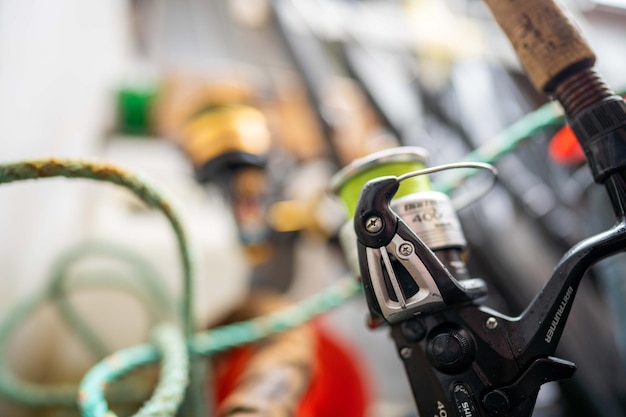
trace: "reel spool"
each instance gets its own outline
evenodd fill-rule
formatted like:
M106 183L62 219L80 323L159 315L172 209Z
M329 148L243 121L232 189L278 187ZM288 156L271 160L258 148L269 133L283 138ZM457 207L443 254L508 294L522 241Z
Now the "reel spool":
M381 323L381 319L390 322L396 322L426 311L438 310L453 304L468 302L484 296L486 289L483 280L470 278L460 254L467 244L456 211L454 201L445 194L432 190L427 174L450 169L469 168L489 170L495 177L496 171L491 165L479 163L458 163L426 168L427 154L423 149L414 147L389 149L355 161L337 174L331 184L333 191L340 196L354 219L343 227L340 234L341 243L353 272L362 278L374 326Z

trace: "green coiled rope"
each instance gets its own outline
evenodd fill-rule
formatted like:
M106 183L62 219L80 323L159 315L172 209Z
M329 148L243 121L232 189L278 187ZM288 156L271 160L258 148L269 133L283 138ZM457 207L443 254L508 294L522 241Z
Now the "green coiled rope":
M129 172L108 164L73 160L51 159L44 159L5 164L0 164L0 184L26 180L56 177L81 178L109 182L127 188L146 204L161 211L169 221L174 231L182 261L183 277L183 297L181 319L186 339L193 333L191 288L193 275L190 247L185 230L175 210L167 199L144 180ZM61 386L57 387L44 387L20 381L7 371L0 373L0 387L5 395L32 405L48 405L52 404L71 405L76 404L76 387ZM17 322L16 318L25 317L34 307L43 301L37 296L33 301L22 306L14 311L11 322L0 330L11 331L11 324ZM159 387L175 377L171 373L161 372ZM166 344L174 342L162 342L165 344L163 353L168 355L177 350ZM183 380L182 391L186 389L187 382ZM164 362L174 359L164 356ZM163 397L163 391L158 391L159 396ZM159 401L158 395L155 401Z
M73 385L46 386L27 382L15 377L8 366L0 366L0 392L3 396L16 402L38 407L54 405L75 406L78 387ZM19 324L23 322L36 309L49 300L50 292L43 290L9 310L8 314L0 323L0 358L5 358L7 354L8 342ZM119 276L107 276L106 282L101 281L100 276L89 276L89 281L80 283L86 288L93 288L99 285L109 288L120 288L140 294L137 288L129 287L126 281L121 280ZM137 389L126 384L111 392L111 397L118 401L135 400L146 396L145 390ZM90 337L90 332L85 335L78 333L84 341L84 336ZM74 289L80 289L84 287L76 285ZM75 325L73 319L68 324ZM93 344L87 343L88 348Z
M76 403L76 387L63 385L50 387L46 387L24 381L17 378L9 371L7 366L0 366L0 392L6 397L18 402L28 404L34 406L43 406L51 404L66 405L71 405ZM0 325L0 340L4 341L1 346L0 354L3 361L6 356L6 342L13 331L33 310L44 302L47 298L47 294L42 292L17 305L15 308L11 309Z
M56 305L61 316L70 327L98 360L108 355L111 351L76 311L67 298L68 290L98 287L121 289L134 295L146 308L153 323L173 318L180 311L163 286L163 280L159 273L143 258L124 248L103 242L90 241L82 243L66 252L55 264L52 269L52 276L48 285L48 294L51 301ZM125 276L120 276L120 269L103 270L101 266L96 273L92 272L79 280L68 280L70 269L77 263L90 258L97 258L113 260L122 265L130 267L131 271Z
M241 345L254 342L261 339L296 327L319 315L327 312L341 305L361 292L361 284L351 276L340 280L320 292L309 297L295 305L248 321L230 324L207 331L197 333L191 338L190 345L191 351L196 354L207 356Z
M177 327L171 324L164 323L157 326L154 331L154 345L141 345L118 351L92 367L85 377L80 389L78 399L83 416L88 417L104 416L111 417L118 417L109 410L105 399L103 387L128 372L140 366L162 359L161 372L161 378L151 398L145 402L135 416L140 417L158 417L173 416L177 411L183 399L188 382L189 370L189 359L184 337Z
M244 323L238 323L189 337L192 328L190 295L192 272L189 244L183 226L172 207L158 192L136 176L111 165L69 160L50 159L0 165L0 184L24 180L53 177L84 178L110 182L128 188L149 206L158 208L166 215L176 234L183 265L184 292L182 314L186 337L174 331L171 324L162 326L155 332L155 345L143 345L120 351L96 365L86 376L81 385L79 406L84 414L90 416L113 416L104 398L104 386L141 365L154 362L161 358L163 363L158 385L152 396L139 411L138 416L173 416L179 407L188 382L189 356L185 349L180 349L188 340L190 353L206 356L295 327L341 304L356 294L360 286L352 279L344 280L302 303L299 307ZM18 380L7 372L0 372L0 391L12 399L32 405L75 405L75 388L70 386L44 387ZM0 326L0 335L6 335L37 306L46 300L44 293L15 308ZM56 275L50 288L58 292L62 278ZM83 326L82 322L70 321L75 325ZM100 349L92 339L91 345Z
M196 355L208 356L234 347L253 342L298 326L340 305L360 292L360 285L354 278L345 278L319 293L312 296L294 306L248 321L226 325L212 330L195 334L189 342L190 351ZM143 345L121 351L95 365L87 374L80 385L80 407L84 417L111 417L115 416L109 409L104 396L104 387L116 379L138 367L159 360L158 350L150 345ZM150 401L161 404L168 413L158 414L135 414L134 417L144 417L149 416L170 417L174 415L176 410L174 399L163 398L157 391ZM162 367L162 385L171 385L176 378L175 370ZM175 338L163 340L162 352L164 361L168 360L167 353L176 349L166 344L178 342Z
M182 264L183 273L182 318L186 337L190 337L193 332L192 303L192 263L190 249L185 230L176 211L172 206L171 202L145 180L140 178L136 175L109 164L85 161L53 158L4 164L0 164L0 184L26 180L56 177L79 178L108 182L127 188L148 206L159 210L166 216L174 231Z

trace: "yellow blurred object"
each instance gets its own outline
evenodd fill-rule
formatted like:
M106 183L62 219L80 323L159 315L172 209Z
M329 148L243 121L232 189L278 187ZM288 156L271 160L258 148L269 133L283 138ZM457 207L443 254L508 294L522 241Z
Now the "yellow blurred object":
M156 111L158 129L161 134L174 140L193 164L200 181L227 180L229 176L240 168L246 166L263 167L273 142L266 114L262 111L261 100L256 95L251 82L238 81L231 78L198 76L183 74L169 77L163 84Z
M248 104L253 102L254 94L248 83L240 82L220 77L208 80L205 76L196 76L187 74L170 75L163 83L156 108L156 117L158 129L161 133L173 139L180 140L180 132L182 128L189 120L201 110L213 106L232 104Z
M418 53L440 60L452 60L457 58L481 56L484 52L484 44L482 32L478 24L465 16L455 15L444 2L437 0L413 0L405 2L410 19L416 24L411 26L414 31L418 49Z
M447 5L439 0L406 0L405 5L411 24L415 41L415 49L420 61L421 77L425 78L424 84L432 86L436 89L444 84L448 78L452 63L456 60L483 56L485 52L485 41L483 33L479 25L467 17L456 15L451 11Z
M305 200L286 200L277 202L271 205L268 210L267 221L273 230L280 232L295 232L302 231L326 239L330 238L336 230L339 223L343 222L343 216L340 215L334 219L329 216L326 194L322 193L317 193ZM334 213L336 213L334 205L330 210Z
M270 207L268 215L270 224L274 230L281 232L291 232L309 228L314 221L311 208L307 202L294 200L276 202Z
M268 242L261 242L261 243L246 245L245 248L245 252L248 260L251 266L254 267L265 264L270 260L274 252L271 246Z
M271 137L264 114L251 106L236 104L234 105L221 106L206 110L190 120L182 129L180 143L184 151L196 166L203 164L220 155L230 152L242 152L254 155L264 155L269 152L271 145Z

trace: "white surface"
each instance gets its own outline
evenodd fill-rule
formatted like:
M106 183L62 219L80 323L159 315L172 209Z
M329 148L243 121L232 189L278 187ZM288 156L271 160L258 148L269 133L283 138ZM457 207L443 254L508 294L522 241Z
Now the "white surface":
M53 156L93 156L107 116L108 88L118 73L124 59L124 30L125 12L123 0L114 0L105 2L77 0L0 2L0 135L0 153L2 161ZM80 196L85 187L52 184L66 182L54 180L43 186L5 186L0 193L0 229L3 237L0 242L3 255L0 266L3 276L0 283L2 301L28 293L39 284L54 248L74 239L80 227L76 220L81 218Z
M108 89L124 65L126 38L125 22L126 18L125 0L53 0L0 1L0 138L0 160L6 161L53 156L93 156L107 118ZM0 252L0 315L16 302L37 290L47 278L46 273L60 250L80 238L84 230L85 198L91 190L84 184L68 185L66 180L47 180L45 184L3 186L0 192ZM58 353L55 349L59 328L53 313L48 309L37 313L29 323L21 328L13 341L14 353L10 364L30 378L42 380L49 377L47 364L55 360Z
M241 294L246 270L223 206L213 205L202 190L194 189L188 171L182 171L177 149L145 146L117 149L104 156L102 142L111 117L112 92L128 67L128 2L120 0L21 0L0 2L0 158L2 162L48 157L104 158L153 173L171 187L170 194L177 195L187 225L193 225L189 235L199 249L196 254L198 279L195 286L196 316L203 328ZM167 278L166 284L174 295L180 292L180 266L172 233L159 214L129 208L129 194L94 182L53 179L34 183L3 186L0 192L0 272L0 316L19 301L42 288L52 263L64 250L86 238L106 238L137 249ZM60 322L53 308L43 308L12 337L10 365L28 379L39 381L75 380L94 360ZM86 319L113 349L146 340L146 318L135 300L108 292L91 292L72 299ZM0 398L0 411L14 415L15 411L6 411Z

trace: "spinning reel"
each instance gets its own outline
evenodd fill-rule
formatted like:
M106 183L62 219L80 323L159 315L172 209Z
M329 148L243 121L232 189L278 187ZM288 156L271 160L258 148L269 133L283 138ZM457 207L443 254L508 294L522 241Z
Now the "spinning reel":
M576 369L573 363L553 357L582 275L593 263L620 250L626 241L626 229L621 222L611 230L582 241L565 255L542 291L519 317L509 317L480 305L488 291L483 280L470 277L460 254L466 244L452 200L444 194L430 190L427 174L451 168L476 168L489 170L495 176L495 168L485 164L454 164L425 169L426 153L418 148L394 148L354 162L334 177L333 187L354 214L354 221L343 228L342 243L346 252L357 253L358 261L351 266L359 271L373 326L388 324L407 374L421 416L503 416L520 417L531 416L540 386L544 383L570 378ZM352 199L358 188L361 194L355 203Z

